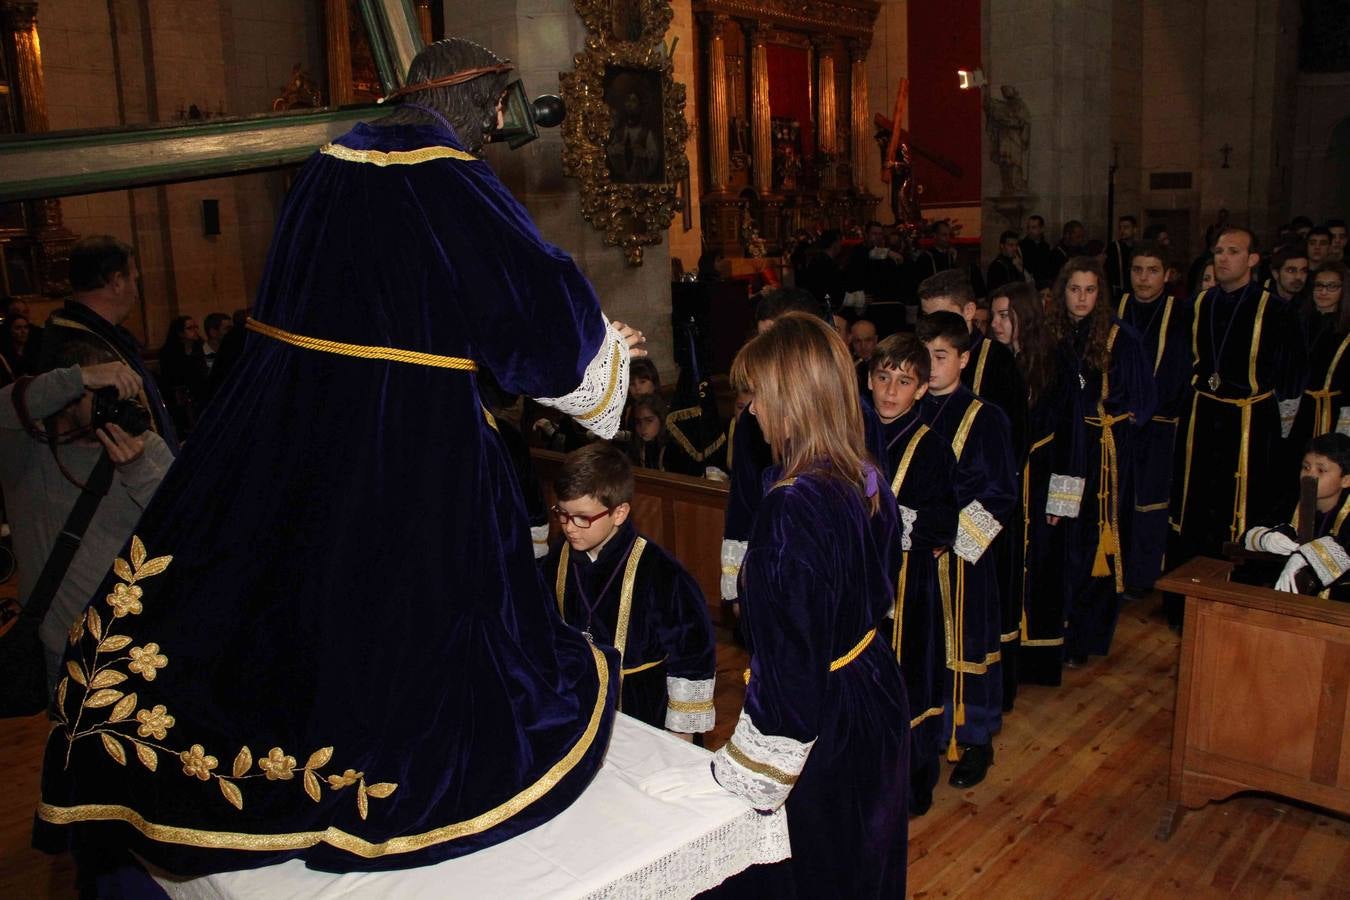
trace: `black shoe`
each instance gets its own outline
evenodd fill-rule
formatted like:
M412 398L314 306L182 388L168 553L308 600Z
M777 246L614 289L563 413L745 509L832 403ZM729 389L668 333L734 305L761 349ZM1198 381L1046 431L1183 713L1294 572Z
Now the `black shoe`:
M929 784L922 785L912 785L909 807L909 816L916 817L924 815L931 809L933 800L933 787Z
M1076 669L1085 666L1088 662L1088 656L1085 654L1074 654L1066 657L1065 664L1066 668Z
M959 789L967 789L976 786L985 779L988 769L993 762L994 752L991 744L986 745L971 745L966 748L960 760L956 765L949 779L949 784Z

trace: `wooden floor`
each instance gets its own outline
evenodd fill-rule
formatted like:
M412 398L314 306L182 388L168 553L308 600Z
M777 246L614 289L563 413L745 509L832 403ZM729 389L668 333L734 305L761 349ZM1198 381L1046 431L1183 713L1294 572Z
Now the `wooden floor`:
M995 744L996 762L985 784L962 793L940 783L931 813L911 822L909 884L912 897L1049 898L1053 897L1190 898L1230 896L1350 898L1350 822L1267 796L1243 796L1184 815L1174 836L1165 844L1153 839L1165 796L1178 641L1153 613L1154 601L1127 606L1111 658L1068 673L1061 689L1025 687ZM28 832L38 784L38 760L48 727L41 719L0 721L0 770L8 776L0 793L0 898L73 897L73 871L68 859L43 856L28 848ZM742 696L745 653L730 645L719 647L718 695L719 725L708 745L720 746L731 732Z

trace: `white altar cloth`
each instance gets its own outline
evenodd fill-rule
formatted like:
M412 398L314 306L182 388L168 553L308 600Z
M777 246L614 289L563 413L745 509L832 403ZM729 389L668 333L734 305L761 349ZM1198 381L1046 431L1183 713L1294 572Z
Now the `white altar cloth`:
M574 804L544 825L490 848L431 866L397 871L337 874L314 871L294 860L275 866L182 880L151 870L156 882L175 900L259 900L284 897L296 900L334 900L338 898L510 898L514 900L580 898L688 898L755 864L781 861L790 855L785 812L762 815L725 791L672 801L655 799L638 788L644 778L663 769L709 759L710 753L624 715L618 715L606 759L598 775Z

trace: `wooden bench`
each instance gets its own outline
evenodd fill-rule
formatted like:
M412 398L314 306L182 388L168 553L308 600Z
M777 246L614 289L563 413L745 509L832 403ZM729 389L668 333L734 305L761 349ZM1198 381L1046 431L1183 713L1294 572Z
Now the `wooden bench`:
M1229 582L1233 563L1197 557L1158 581L1158 589L1185 595L1185 620L1179 668L1167 805L1156 835L1161 841L1170 837L1183 809L1196 809L1243 791L1266 791L1350 816L1350 604Z

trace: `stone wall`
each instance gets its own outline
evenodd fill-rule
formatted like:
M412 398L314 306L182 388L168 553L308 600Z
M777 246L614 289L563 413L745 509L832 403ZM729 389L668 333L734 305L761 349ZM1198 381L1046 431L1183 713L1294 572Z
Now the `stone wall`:
M298 62L322 80L326 71L321 36L321 4L314 0L43 0L38 21L51 129L90 128L173 121L194 104L205 114L246 114L267 112L289 79L292 66ZM62 202L66 226L76 234L110 233L135 246L142 275L143 302L125 324L151 347L161 344L172 316L233 310L252 303L283 194L285 176L276 172L66 198ZM202 204L206 199L219 203L220 235L204 234Z
M1350 72L1344 73L1309 73L1299 75L1297 80L1296 119L1292 151L1291 210L1293 214L1306 214L1316 222L1330 217L1350 217Z

